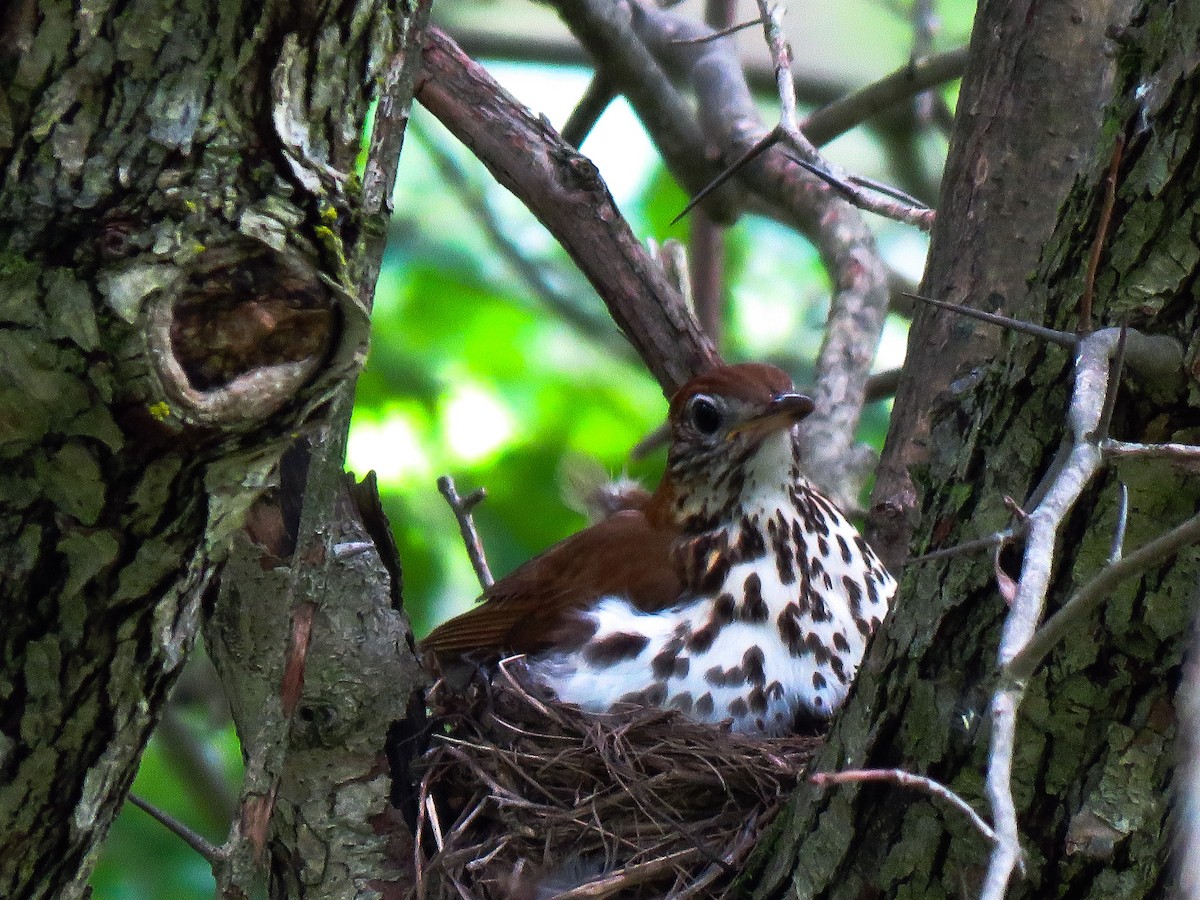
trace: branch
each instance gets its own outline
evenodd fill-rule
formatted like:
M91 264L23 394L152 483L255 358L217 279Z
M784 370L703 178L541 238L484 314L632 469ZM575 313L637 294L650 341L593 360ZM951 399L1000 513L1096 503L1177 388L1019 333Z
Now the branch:
M616 97L617 93L607 79L600 75L595 75L590 81L583 95L564 124L561 134L564 140L577 149L581 147L583 142L604 112Z
M763 24L763 19L758 18L722 27L706 18L706 23L714 30L709 34L693 38L684 38L678 39L677 43L692 43L696 44L705 43L738 33L744 30Z
M1109 565L1073 594L1062 607L1041 626L1030 640L1003 668L1003 676L1018 681L1024 681L1030 678L1049 652L1070 632L1077 631L1082 621L1123 581L1136 576L1163 562L1186 547L1200 540L1200 513L1172 530L1150 541L1132 553L1126 555Z
M881 79L833 102L809 115L799 127L814 145L822 146L874 116L887 110L907 98L941 84L960 78L966 67L969 49L964 46L949 51L913 61Z
M780 103L780 119L777 129L779 140L799 154L801 164L835 187L842 196L858 208L870 211L929 230L935 217L928 208L915 208L895 199L895 192L881 191L882 197L876 197L870 190L865 192L855 183L856 179L841 172L828 161L822 158L813 142L803 133L798 124L794 86L790 75L791 48L783 33L780 7L769 0L757 0L763 21L764 33L775 69Z
M1124 554L1124 547L1127 529L1129 506L1129 494L1128 487L1124 482L1120 482L1118 496L1117 519L1113 537L1111 542L1108 563L1112 564L1118 562Z
M553 0L552 4L576 37L593 58L597 70L629 100L655 146L675 177L690 193L708 182L721 170L713 156L710 139L698 121L687 98L673 85L664 68L664 62L636 35L637 21L649 12L628 3L611 0ZM730 191L716 193L707 202L707 208L714 221L732 223L742 211L743 202ZM680 54L705 54L719 46L733 46L732 40L725 38L701 47L677 45L673 49ZM663 40L671 44L678 39L711 34L710 29L698 25L699 31L663 35ZM747 90L747 102L753 103Z
M1068 411L1070 447L1064 464L1036 507L1030 512L1021 572L1003 629L998 655L1002 671L1006 671L1033 639L1044 610L1058 535L1069 512L1102 465L1104 459L1096 437L1105 406L1112 358L1120 340L1120 329L1108 328L1081 338L1076 351L1073 391ZM1006 677L993 695L991 706L992 730L986 781L997 837L981 894L982 900L1002 900L1021 854L1016 813L1011 784L1017 713L1024 694L1024 681Z
M907 560L906 565L912 565L941 559L952 558L994 548L1012 539L1014 533L1012 529L1007 529L979 538L963 542L950 547L934 550Z
M1123 362L1145 386L1160 390L1176 392L1183 387L1183 347L1180 341L1168 335L1158 334L1146 334L1131 328L1125 328L1126 343L1123 353ZM1081 339L1079 335L1034 324L1003 315L906 291L902 291L903 296L1019 333L1026 334L1066 348L1078 348ZM1137 446L1115 442L1122 447ZM1163 446L1188 446L1184 445L1158 445Z
M718 364L718 355L681 299L623 220L594 166L561 139L546 122L533 116L435 27L430 29L423 52L424 69L417 85L417 98L487 166L500 183L514 193L552 233L599 292L616 322L668 394L691 377Z
M522 280L535 297L582 335L604 346L606 352L629 359L634 358L629 344L620 337L610 318L599 313L590 314L570 296L558 289L546 276L541 265L527 256L519 243L509 236L510 230L497 214L482 190L476 188L458 162L431 137L414 125L414 135L428 151L441 176L456 192L460 200L484 231L501 257Z
M883 104L891 90L880 92L880 103L863 98L872 108L861 112L839 111L838 116L874 116L866 125L877 133L902 180L906 178L912 192L932 197L937 193L911 152L912 136L926 123L917 119L911 106L901 103L913 90L901 90L898 82L890 107ZM449 33L469 55L477 59L486 58L587 67L593 60L577 41L530 35L510 36L494 32L455 28ZM840 104L853 89L852 85L830 79L822 73L801 70L794 73L793 83L798 103L819 110L813 116L822 116L821 107ZM777 93L775 73L771 66L754 60L745 61L744 78L754 94ZM759 24L759 19L738 26L677 38L678 43L703 43L715 40L741 28ZM934 123L943 128L952 117L940 95L934 94ZM915 62L917 82L925 81L920 74L926 64L937 65L938 56ZM819 146L836 137L836 132L818 140L805 123L805 133ZM884 81L898 76L903 80L911 68L906 67ZM838 128L850 128L854 123L843 122ZM698 185L689 186L694 192Z
M796 96L791 75L791 48L783 33L781 8L767 0L757 0L765 37L775 71L777 92L780 100L780 127L786 134L793 134L799 131Z
M507 34L492 30L453 28L449 34L470 57L577 66L588 66L593 60L578 41L549 36ZM816 71L801 71L796 74L795 85L798 100L807 106L818 107L826 105L845 95L852 87ZM771 67L752 61L747 67L746 77L753 90L758 93L775 92L774 72ZM700 41L713 38L699 37ZM757 21L746 25L757 25Z
M1100 444L1107 458L1163 458L1193 469L1200 465L1200 446L1180 443L1169 443L1147 444L1128 442L1107 438Z
M479 488L464 498L459 496L453 478L447 474L437 479L437 486L451 508L457 521L463 542L482 589L486 591L494 583L478 533L473 522L472 511L487 496L485 488Z
M930 778L897 769L857 769L831 773L813 773L808 779L816 785L839 784L879 781L919 790L944 801L966 816L973 826L991 843L995 843L997 839L995 832L964 799L948 787Z
M127 795L129 802L145 812L178 837L208 862L214 870L224 861L224 850L215 845L174 817L163 811L131 792Z
M789 157L800 166L815 175L835 189L839 195L857 208L874 213L901 223L912 225L923 231L930 231L935 218L935 212L926 205L900 190L868 178L834 170L829 163L817 154L814 146L806 140L788 141L797 147L807 156L821 161L813 162L806 158Z
M993 313L956 303L937 299L906 291L902 291L903 296L939 308L1016 332L1026 334L1057 345L1072 349L1078 346L1079 340L1077 335L1023 321L997 313Z

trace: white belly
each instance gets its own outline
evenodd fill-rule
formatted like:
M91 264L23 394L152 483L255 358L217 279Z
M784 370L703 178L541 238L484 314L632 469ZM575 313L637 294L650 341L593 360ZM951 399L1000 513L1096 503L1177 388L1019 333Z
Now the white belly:
M798 538L754 517L752 525L766 535L781 535L775 544L768 538L766 555L732 565L714 595L701 597L655 613L643 613L618 596L603 597L588 614L595 628L592 638L578 649L545 653L529 659L530 673L564 700L599 713L622 702L676 709L698 721L716 723L729 720L735 731L771 735L790 733L799 721L825 719L844 701L870 635L886 613L895 584L844 517L832 511L825 533L804 533ZM738 543L735 529L729 544ZM758 576L751 591L750 576Z

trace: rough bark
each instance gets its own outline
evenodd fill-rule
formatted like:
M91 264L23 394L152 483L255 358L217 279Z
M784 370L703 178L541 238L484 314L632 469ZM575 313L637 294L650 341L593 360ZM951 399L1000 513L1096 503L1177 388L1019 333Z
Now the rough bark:
M342 471L345 444L330 432L344 431L344 423L331 421L323 433L290 449L281 464L281 485L254 503L244 531L234 541L204 638L228 696L246 761L242 800L218 875L218 888L229 897L264 889L271 898L400 896L411 882L410 823L415 819L408 763L418 750L424 719L423 696L413 688L423 682L401 601L402 577L389 527L379 508L373 481L351 487Z
M368 103L407 4L382 0L300 5L140 0L118 5L22 0L0 14L0 572L0 896L82 896L97 847L121 803L167 692L193 641L204 591L219 570L227 544L296 429L326 416L329 401L357 371L366 340L366 316L356 297L362 229L354 167Z
M1023 52L1036 72L1048 58L1035 47L1077 48L1094 44L1093 4L1038 4L1024 20L1025 5L983 4L973 43L975 63L992 59L1000 69L970 74L961 102L967 106L956 140L928 277L931 291L1074 330L1090 252L1101 221L1106 174L1117 139L1126 141L1117 172L1116 201L1096 281L1096 323L1126 322L1147 333L1173 335L1186 346L1186 389L1179 392L1149 390L1127 377L1116 407L1112 434L1122 439L1197 441L1197 326L1196 165L1200 102L1195 75L1200 13L1195 6L1150 2L1115 24L1117 69L1108 89L1102 128L1075 132L1076 150L1032 140L975 117L1007 92L1020 93ZM1196 592L1199 554L1194 547L1114 592L1105 607L1055 652L1031 682L1020 716L1014 784L1028 870L1010 889L1010 897L1158 897L1167 891L1169 834L1167 790L1174 758L1174 694ZM996 676L996 648L1005 611L988 553L909 567L894 613L881 631L816 769L899 767L946 782L982 812L987 811L983 780L989 736L986 709ZM919 325L910 344L910 376L944 389L935 401L903 413L892 440L916 433L924 446L919 464L908 470L922 499L914 554L999 531L1009 521L1003 497L1025 501L1045 473L1063 433L1071 363L1067 352L1024 337L1005 336L976 343L978 328L938 312L938 343ZM890 786L802 789L747 875L759 896L935 898L976 895L990 848L963 818L920 795ZM1109 471L1072 516L1060 546L1051 609L1104 564L1114 532L1117 480L1131 488L1128 546L1136 547L1194 513L1200 493L1196 478L1163 462L1128 461ZM1059 208L1057 167L1070 155L1087 162ZM1030 156L1006 160L981 136L990 126ZM1054 227L1042 232L1019 212L1032 207ZM942 366L945 341L966 370ZM1062 30L1034 35L1053 15ZM1025 39L1006 32L1008 16ZM1010 101L1036 105L1033 93Z
M1031 307L1026 285L1074 179L1094 161L1104 107L1109 97L1115 62L1109 29L1129 20L1130 0L1085 3L1057 0L1051 3L980 3L970 48L970 64L964 77L922 291L929 296L1015 316L1039 316L1042 310ZM964 371L994 358L1003 337L996 328L921 306L910 329L908 365L900 383L872 499L871 540L890 566L902 563L918 516L919 500L909 470L928 461L931 405L927 399L945 390Z

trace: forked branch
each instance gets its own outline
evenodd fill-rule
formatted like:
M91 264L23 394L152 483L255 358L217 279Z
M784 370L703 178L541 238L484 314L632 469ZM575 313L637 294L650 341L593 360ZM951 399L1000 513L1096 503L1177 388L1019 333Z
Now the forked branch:
M1030 326L1010 319L918 296L922 301L1074 349L1074 382L1067 413L1068 436L1045 480L1035 493L1032 510L1021 517L1025 540L1021 572L1013 589L998 651L1000 680L991 702L991 741L985 782L995 829L995 840L981 894L982 900L1004 900L1013 871L1022 865L1019 831L1011 782L1016 741L1017 718L1028 681L1049 652L1124 579L1134 577L1200 539L1200 514L1128 555L1122 555L1124 514L1121 510L1108 566L1075 593L1049 621L1042 623L1060 531L1073 507L1116 449L1129 447L1108 437L1107 430L1127 353L1132 347L1136 358L1150 347L1171 349L1172 339L1141 335L1124 328L1107 328L1080 336ZM1159 353L1160 359L1140 365L1154 379L1170 380ZM1162 454L1188 460L1194 455L1182 444ZM1151 455L1150 446L1138 445L1138 453L1124 455ZM995 544L997 535L975 543Z
M478 488L464 498L459 495L453 478L449 475L443 475L437 479L437 486L449 505L457 521L461 536L481 588L486 591L494 582L486 559L481 540L475 527L472 513L474 508L487 497L485 488Z

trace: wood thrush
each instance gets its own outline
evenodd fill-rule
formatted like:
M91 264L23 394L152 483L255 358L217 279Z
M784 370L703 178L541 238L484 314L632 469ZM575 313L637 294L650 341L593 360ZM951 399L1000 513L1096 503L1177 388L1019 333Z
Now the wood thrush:
M666 471L656 491L636 509L622 510L551 547L487 589L479 606L437 627L421 645L439 656L526 653L530 674L565 700L592 711L605 711L622 701L677 709L696 720L716 723L729 718L736 731L774 735L827 718L844 700L869 638L886 613L896 582L843 514L801 474L794 425L814 408L811 399L795 392L790 377L773 365L745 364L721 367L689 381L672 398L669 415L670 445Z

